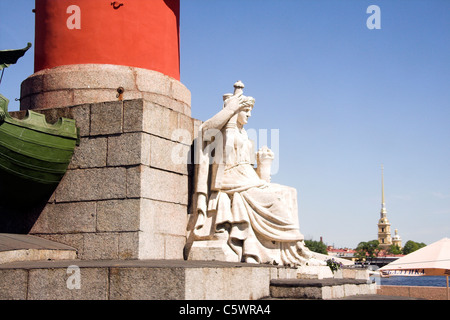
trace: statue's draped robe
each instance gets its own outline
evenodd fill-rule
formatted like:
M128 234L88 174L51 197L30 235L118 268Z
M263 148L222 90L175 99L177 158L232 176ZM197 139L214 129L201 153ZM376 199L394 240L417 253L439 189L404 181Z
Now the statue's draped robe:
M212 129L221 130L223 137L233 136L234 160L225 164L222 173L215 179L220 179L218 188L209 185L207 192L209 198L207 210L215 216L215 227L213 232L219 232L226 230L223 226L227 225L229 234L228 244L238 256L240 261L245 261L245 257L251 257L260 263L291 264L300 264L305 261L298 252L298 242L303 241L304 237L299 231L298 224L296 194L295 189L267 182L260 179L251 163L253 147L244 129L233 128L231 132L224 128L216 126ZM198 183L206 183L205 172L206 165L198 173L204 177L199 177ZM210 122L205 122L203 129L211 129L211 125L216 119L212 118ZM204 185L197 185L197 191L206 190ZM231 141L223 141L225 145Z

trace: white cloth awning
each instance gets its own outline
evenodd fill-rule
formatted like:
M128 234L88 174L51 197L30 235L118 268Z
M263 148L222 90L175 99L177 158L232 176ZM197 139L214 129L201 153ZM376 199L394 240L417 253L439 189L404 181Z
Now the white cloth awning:
M411 253L388 264L379 269L382 276L398 275L407 276L450 276L450 238L444 238L440 240Z

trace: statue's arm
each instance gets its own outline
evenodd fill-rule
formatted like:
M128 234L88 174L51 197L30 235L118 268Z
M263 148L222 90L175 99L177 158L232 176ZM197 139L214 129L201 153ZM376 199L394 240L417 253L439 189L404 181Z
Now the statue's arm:
M211 118L204 122L202 126L203 130L203 134L211 129L221 130L225 125L231 118L240 108L240 103L242 100L242 95L237 95L229 98L225 101L224 108L219 112Z
M223 109L211 118L204 122L200 127L199 148L197 150L198 161L196 176L196 187L195 194L197 203L196 208L199 215L195 228L198 229L203 227L207 209L207 197L209 188L208 184L209 166L209 154L205 153L204 144L211 140L227 123L231 118L240 108L240 103L242 100L242 94L238 95L235 95L227 99L224 103Z

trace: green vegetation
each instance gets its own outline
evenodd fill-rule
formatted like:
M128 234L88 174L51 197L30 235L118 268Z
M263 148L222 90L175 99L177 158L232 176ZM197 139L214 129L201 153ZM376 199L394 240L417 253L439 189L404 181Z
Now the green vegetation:
M426 246L426 244L424 243L420 243L410 240L406 242L402 250L405 255L413 252L417 250Z
M368 258L372 258L377 257L381 249L379 246L379 241L377 240L370 240L372 241L364 242L360 242L355 250L355 257L360 261L364 260Z
M378 257L381 249L378 239L365 242L360 242L355 250L355 256L358 261L363 261ZM410 240L405 243L404 248L400 249L397 245L392 245L387 249L387 253L396 255L398 254L402 254L406 255L419 249L427 245L424 243L420 243ZM311 251L327 255L327 246L323 242L311 240L304 240L305 244Z
M343 265L343 264L337 261L333 258L326 260L326 262L327 266L331 269L333 273L339 270Z
M389 249L386 251L390 254L396 255L403 254L403 252L398 245L393 245L395 244L391 245Z
M307 248L314 252L315 252L327 255L327 247L323 242L311 240L306 240L304 241Z
M366 242L360 242L356 249L355 257L360 261L377 257L381 250L378 240L373 240ZM426 246L426 243L420 243L410 240L406 242L405 246L401 249L396 245L392 245L387 251L388 254L402 254L406 255Z

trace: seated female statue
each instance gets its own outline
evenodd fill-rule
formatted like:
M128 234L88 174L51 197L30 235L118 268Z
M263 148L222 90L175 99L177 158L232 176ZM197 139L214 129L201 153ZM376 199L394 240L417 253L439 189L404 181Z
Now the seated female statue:
M304 236L299 232L297 209L297 197L295 189L270 182L270 176L267 176L267 168L262 168L264 163L273 159L273 153L266 147L258 152L258 168L254 168L255 155L252 142L248 137L245 128L254 106L255 100L242 94L243 84L237 81L234 94L225 94L223 109L201 125L197 145L196 187L193 200L197 218L194 229L194 241L191 251L202 247L206 253L209 247L214 257L202 257L207 260L221 260L256 263L269 263L279 265L301 265L306 263L317 264L317 260L312 259L312 254L304 245ZM221 251L222 255L217 256L213 252L213 248Z

